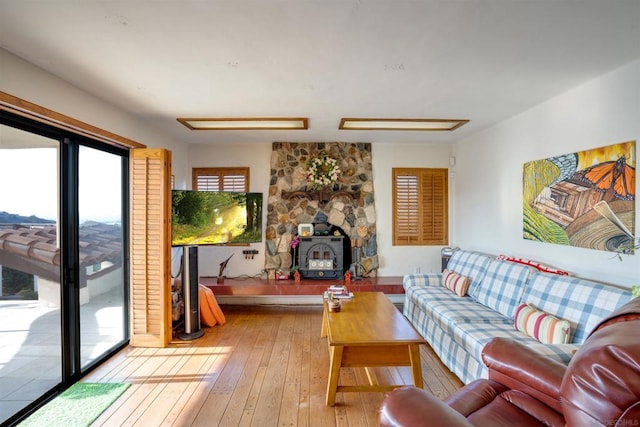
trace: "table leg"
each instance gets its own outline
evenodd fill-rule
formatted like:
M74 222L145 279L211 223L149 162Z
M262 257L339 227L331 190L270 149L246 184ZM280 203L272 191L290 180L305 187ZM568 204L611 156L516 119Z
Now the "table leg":
M341 362L342 362L343 346L331 346L330 349L330 368L329 375L326 398L326 404L332 407L335 403L335 399L337 391Z
M321 337L323 338L327 336L327 318L326 307L325 310L323 313L322 323L321 332Z
M411 367L414 385L418 388L423 388L423 384L421 364L419 348L420 348L418 344L409 345L409 354L411 363Z
M365 371L370 385L375 386L379 385L379 383L376 375L372 368L368 367L365 367Z

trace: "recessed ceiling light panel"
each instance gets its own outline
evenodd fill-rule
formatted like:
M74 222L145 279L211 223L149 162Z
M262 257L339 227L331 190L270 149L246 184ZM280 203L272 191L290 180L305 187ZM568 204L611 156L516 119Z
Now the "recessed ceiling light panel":
M402 119L380 118L342 118L339 127L342 130L393 130L416 131L451 131L456 129L468 122L470 120L458 119Z
M308 118L297 117L275 118L268 118L176 118L180 123L192 130L289 130L308 129Z

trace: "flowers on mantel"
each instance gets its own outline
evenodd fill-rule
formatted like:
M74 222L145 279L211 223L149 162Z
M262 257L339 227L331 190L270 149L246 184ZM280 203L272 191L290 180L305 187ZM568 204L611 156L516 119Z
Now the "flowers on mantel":
M337 183L341 171L336 160L330 157L325 153L321 153L319 157L314 158L309 161L307 167L307 178L310 183L309 189L314 190L320 190L327 187L331 187Z

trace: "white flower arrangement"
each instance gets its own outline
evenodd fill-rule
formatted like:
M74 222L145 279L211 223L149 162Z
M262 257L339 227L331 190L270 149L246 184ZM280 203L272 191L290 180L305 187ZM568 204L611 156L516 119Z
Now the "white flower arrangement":
M336 183L341 172L336 160L330 157L325 154L321 154L320 156L309 161L307 178L311 184L312 189L317 190L330 186Z

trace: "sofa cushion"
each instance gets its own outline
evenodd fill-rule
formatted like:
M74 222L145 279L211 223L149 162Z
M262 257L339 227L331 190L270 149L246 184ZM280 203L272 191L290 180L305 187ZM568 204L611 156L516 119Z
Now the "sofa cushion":
M502 337L516 340L533 349L567 365L578 346L567 344L542 344L533 338L526 335L516 330L513 325L503 324L488 324L462 323L457 325L454 331L454 340L475 358L482 360L481 356L482 350L487 343L494 337Z
M460 274L453 272L447 269L442 272L442 278L443 286L448 289L452 291L457 295L461 297L466 295L470 282L469 278Z
M526 290L523 296L522 301L533 305L539 309L560 318L568 320L571 325L572 336L570 342L580 344L585 340L589 332L605 317L616 309L630 300L631 294L629 290L622 289L579 278L538 272L533 272Z
M528 277L531 272L531 268L526 266L505 261L493 260L488 266L483 280L477 285L470 287L468 294L477 301L513 320L515 309L521 300Z
M570 324L569 322L539 310L528 304L522 303L516 308L514 325L516 329L534 338L542 343L549 344L566 344L570 336Z
M469 278L471 282L470 287L474 286L481 281L486 271L486 267L493 258L487 255L475 252L466 251L462 250L458 250L453 253L447 264L447 269L456 273L460 274Z
M411 303L418 306L426 314L418 319L411 319L414 324L422 322L432 322L448 333L452 333L452 329L458 323L498 323L510 325L512 328L513 323L510 319L468 297L459 297L447 289L440 287L431 287L414 290L411 294Z

